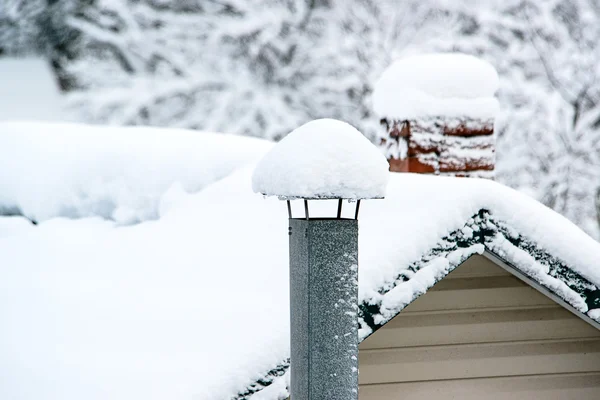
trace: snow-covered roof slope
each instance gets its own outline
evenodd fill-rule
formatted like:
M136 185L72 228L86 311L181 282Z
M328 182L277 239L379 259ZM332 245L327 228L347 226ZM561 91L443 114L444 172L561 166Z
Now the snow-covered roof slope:
M254 194L251 187L252 165L248 165L192 194L179 193L161 218L126 227L99 217L76 219L53 218L32 226L20 217L0 217L0 398L43 399L223 399L282 400L287 394L286 387L289 347L287 211L284 202ZM583 313L594 317L585 300L586 293L600 286L600 245L560 215L525 196L492 181L391 173L385 200L366 201L361 207L359 244L360 248L359 299L361 306L361 336L365 337L470 255L486 250L499 255ZM334 215L336 201L319 201L311 205L311 216Z
M258 164L252 178L254 192L283 198L332 198L357 199L380 198L384 197L389 175L389 166L387 160L375 146L355 128L346 122L332 119L318 119L307 123L294 130L280 141Z
M485 119L494 118L500 106L494 96L499 86L498 74L492 65L474 56L457 53L438 53L412 56L397 60L386 69L374 86L373 99L373 106L376 113L383 118L406 120L428 117L467 117Z
M252 138L188 130L141 127L117 128L64 123L0 122L0 192L0 214L13 213L20 214L38 222L55 217L75 217L98 216L126 224L157 218L168 208L171 200L181 192L195 192L226 175L243 164L259 158L273 146L271 142Z

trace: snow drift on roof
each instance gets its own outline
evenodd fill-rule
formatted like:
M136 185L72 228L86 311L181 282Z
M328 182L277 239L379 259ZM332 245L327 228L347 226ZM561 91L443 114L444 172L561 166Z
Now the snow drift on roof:
M318 119L305 124L294 130L277 144L258 164L252 178L254 192L286 198L336 198L353 199L376 198L384 197L389 176L388 172L389 166L386 159L374 145L356 129L347 123L332 119Z
M425 117L466 117L486 119L494 118L498 110L498 101L493 97L499 85L499 79L495 68L485 61L470 55L454 53L443 53L413 56L398 60L386 69L375 85L373 95L373 104L375 112L381 117L396 119L413 119Z
M138 127L120 128L70 124L58 124L19 122L0 122L0 192L0 214L19 213L33 220L40 221L59 216L66 217L100 216L125 224L156 218L168 207L171 198L179 192L194 192L227 175L236 168L258 158L272 146L271 142L252 138L187 130Z

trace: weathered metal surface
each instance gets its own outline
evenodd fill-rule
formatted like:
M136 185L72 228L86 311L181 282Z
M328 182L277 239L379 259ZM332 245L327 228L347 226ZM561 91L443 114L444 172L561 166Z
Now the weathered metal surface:
M291 398L295 400L358 400L358 347L357 314L358 279L358 222L353 219L290 219L290 290L291 312Z

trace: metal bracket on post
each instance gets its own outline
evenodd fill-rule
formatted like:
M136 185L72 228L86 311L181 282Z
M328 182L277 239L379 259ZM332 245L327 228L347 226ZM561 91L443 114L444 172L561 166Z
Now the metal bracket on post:
M308 200L305 199L304 201L305 215L305 219L308 220L309 220L309 215Z

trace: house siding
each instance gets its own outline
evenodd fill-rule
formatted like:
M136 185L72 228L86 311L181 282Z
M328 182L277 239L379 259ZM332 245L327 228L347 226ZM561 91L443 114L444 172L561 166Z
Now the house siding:
M451 273L360 345L359 360L360 400L428 398L447 399L455 398L518 399L600 399L600 331L582 320L482 256L474 256Z

